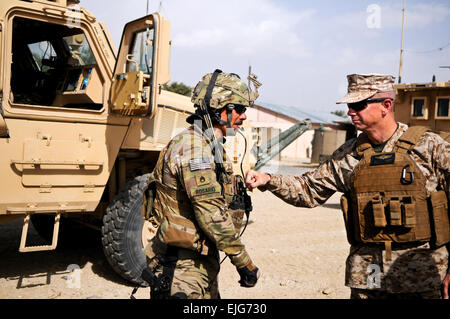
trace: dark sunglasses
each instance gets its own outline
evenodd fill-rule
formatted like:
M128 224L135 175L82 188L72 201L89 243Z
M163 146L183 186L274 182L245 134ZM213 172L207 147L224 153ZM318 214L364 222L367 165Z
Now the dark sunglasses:
M349 110L350 108L357 112L361 111L367 107L369 103L379 103L384 101L388 99L389 100L394 100L391 98L377 98L373 99L367 99L359 102L353 103L347 103Z
M241 105L237 104L239 105L234 105L234 110L237 112L235 113L241 114L245 113L247 108L243 105Z

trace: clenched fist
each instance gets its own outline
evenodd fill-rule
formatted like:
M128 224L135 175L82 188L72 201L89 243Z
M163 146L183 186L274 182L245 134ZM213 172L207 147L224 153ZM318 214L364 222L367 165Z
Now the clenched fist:
M251 190L259 186L263 186L269 182L271 178L269 174L261 173L256 171L250 170L246 173L246 175L245 182L247 187Z

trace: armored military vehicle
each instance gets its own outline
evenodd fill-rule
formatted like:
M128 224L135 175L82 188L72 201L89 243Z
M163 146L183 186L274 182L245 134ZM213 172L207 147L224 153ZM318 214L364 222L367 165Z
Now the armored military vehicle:
M2 155L0 159L0 224L20 217L24 220L20 246L21 252L55 249L58 240L59 226L77 221L100 230L106 257L114 269L126 279L137 282L146 258L141 250L144 241L151 235L152 224L144 219L142 209L143 191L160 150L164 147L176 131L187 126L185 119L194 111L189 98L163 90L162 85L169 82L170 23L160 14L154 13L125 25L119 50L116 50L105 25L101 23L75 0L1 0L0 5L0 148ZM30 220L44 236L50 237L49 246L27 246L27 236Z

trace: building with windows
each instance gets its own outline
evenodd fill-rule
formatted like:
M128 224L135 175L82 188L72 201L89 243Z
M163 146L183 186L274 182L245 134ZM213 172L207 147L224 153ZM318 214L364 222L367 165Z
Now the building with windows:
M417 83L399 84L395 86L396 90L395 113L396 120L411 125L420 125L429 127L434 130L439 131L450 131L450 82L433 82L429 83Z

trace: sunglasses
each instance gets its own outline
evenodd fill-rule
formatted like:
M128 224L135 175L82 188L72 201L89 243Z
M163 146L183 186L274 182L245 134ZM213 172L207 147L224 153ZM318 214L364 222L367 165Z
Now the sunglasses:
M243 105L241 105L237 104L236 106L235 104L233 109L237 112L235 113L241 114L245 113L247 108Z
M373 99L367 99L359 102L353 103L349 103L347 104L349 109L351 109L357 112L364 110L370 103L378 103L382 102L386 100L394 100L391 98L377 98Z

